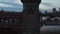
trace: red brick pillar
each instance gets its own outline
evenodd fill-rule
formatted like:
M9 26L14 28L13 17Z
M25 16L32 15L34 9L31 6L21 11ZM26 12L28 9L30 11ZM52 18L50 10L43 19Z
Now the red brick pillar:
M22 27L23 31L22 34L40 34L40 20L39 9L39 5L41 2L41 0L21 0L23 3L23 11L24 15L23 18Z

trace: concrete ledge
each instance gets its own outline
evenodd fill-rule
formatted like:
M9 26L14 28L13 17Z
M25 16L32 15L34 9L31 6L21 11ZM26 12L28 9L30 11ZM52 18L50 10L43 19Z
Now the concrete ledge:
M60 26L44 26L40 29L40 33L43 34L60 34Z

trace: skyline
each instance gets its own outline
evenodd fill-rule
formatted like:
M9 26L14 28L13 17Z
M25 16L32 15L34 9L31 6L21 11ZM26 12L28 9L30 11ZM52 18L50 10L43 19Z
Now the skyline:
M20 0L0 0L0 9L11 11L18 11L18 12L22 11L23 7L23 2L22 4ZM42 0L40 6L39 4L39 9L50 10L53 8L57 8L57 11L59 7L60 9L60 2L59 4L60 0Z

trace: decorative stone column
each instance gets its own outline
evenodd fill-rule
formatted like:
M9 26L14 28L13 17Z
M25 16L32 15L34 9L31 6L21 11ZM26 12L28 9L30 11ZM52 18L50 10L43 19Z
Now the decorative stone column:
M40 29L41 25L40 20L39 9L39 5L41 2L41 0L21 0L23 4L23 10L24 16L23 16L22 29L23 29L22 32L23 30L22 34L40 34Z

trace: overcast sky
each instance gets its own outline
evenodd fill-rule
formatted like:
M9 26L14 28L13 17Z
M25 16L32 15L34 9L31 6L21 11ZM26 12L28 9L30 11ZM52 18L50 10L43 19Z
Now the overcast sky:
M60 0L42 0L42 2L40 6L41 9L47 9L58 8L60 7Z
M12 11L22 11L23 7L23 6L20 0L0 0L0 9L2 9ZM39 6L40 9L45 9L46 10L51 9L55 7L55 8L59 8L60 6L60 0L42 0L41 4Z

